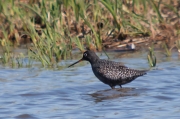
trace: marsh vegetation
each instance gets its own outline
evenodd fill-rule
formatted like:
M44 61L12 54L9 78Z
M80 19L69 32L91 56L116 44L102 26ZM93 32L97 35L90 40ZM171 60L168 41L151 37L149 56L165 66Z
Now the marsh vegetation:
M171 50L174 49L179 50L180 48L179 38L180 30L180 22L179 18L180 10L180 2L177 0L124 0L121 1L117 0L46 0L0 0L0 42L2 51L1 56L1 63L13 66L23 66L23 60L26 56L30 61L26 65L30 66L32 61L39 61L45 67L49 67L56 66L58 62L71 57L72 50L77 49L82 52L87 49L95 51L117 50L121 50L128 49L128 46L132 44L136 46L136 50L139 50L143 48L147 50L147 54L150 46L150 52L153 52L157 49L163 49L164 54L169 57L171 56ZM24 47L25 46L28 52L15 55L13 52L14 48ZM149 53L148 60L151 66L156 66L152 64L155 56L150 56L155 53Z

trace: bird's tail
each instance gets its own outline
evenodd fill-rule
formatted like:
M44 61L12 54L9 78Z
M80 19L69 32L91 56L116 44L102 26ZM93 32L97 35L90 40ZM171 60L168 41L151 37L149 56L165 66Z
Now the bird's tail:
M143 75L148 74L146 73L150 70L139 70L139 75Z

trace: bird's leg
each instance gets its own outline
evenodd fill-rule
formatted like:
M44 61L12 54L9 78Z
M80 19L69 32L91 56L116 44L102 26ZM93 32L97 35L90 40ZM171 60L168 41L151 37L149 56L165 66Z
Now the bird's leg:
M121 84L120 86L119 84L120 88L122 88Z
M113 89L115 89L115 86L109 86Z

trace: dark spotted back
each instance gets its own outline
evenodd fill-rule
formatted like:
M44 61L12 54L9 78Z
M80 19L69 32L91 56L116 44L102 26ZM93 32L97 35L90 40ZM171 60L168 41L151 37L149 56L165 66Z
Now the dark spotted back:
M99 60L99 61L92 65L95 75L99 75L104 78L108 80L119 80L123 81L124 80L128 80L129 78L129 81L134 79L147 73L144 71L137 70L131 69L118 62L116 62L105 60Z

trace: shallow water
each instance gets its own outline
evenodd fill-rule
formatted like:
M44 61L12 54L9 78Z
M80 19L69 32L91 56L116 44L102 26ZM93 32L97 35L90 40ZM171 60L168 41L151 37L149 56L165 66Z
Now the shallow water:
M0 67L0 118L5 119L3 118L30 119L62 119L60 118L69 119L87 119L85 118L94 119L124 119L128 118L147 119L162 119L166 118L176 119L180 119L180 93L179 89L180 85L180 62L177 53L173 53L173 57L169 58L164 57L161 52L157 56L158 60L157 69L148 71L147 75L140 77L128 84L124 85L122 89L117 86L115 90L111 90L110 87L100 82L93 74L89 63L85 62L78 64L71 68L67 68L62 70L49 70L36 67L32 68L24 68L16 69ZM128 54L122 58L119 57L120 53L116 52L110 53L108 53L112 60L122 62L131 68L140 69L148 69L149 67L147 63L146 54L140 52ZM78 59L72 60L64 61L64 65L71 64ZM101 58L106 58L105 54L99 54Z

